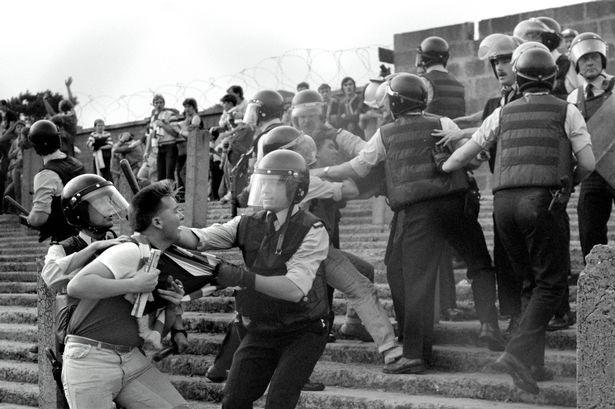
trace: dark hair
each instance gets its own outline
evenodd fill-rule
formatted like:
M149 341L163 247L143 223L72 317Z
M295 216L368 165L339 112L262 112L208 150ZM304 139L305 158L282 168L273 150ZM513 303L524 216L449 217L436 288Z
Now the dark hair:
M163 197L173 197L173 191L169 181L160 181L151 184L145 187L136 194L132 200L129 210L129 219L131 227L137 232L141 232L145 230L151 225L153 218L157 216L160 210Z
M331 86L329 84L325 83L324 83L320 85L317 90L319 92L326 89L331 90Z
M296 87L297 91L304 89L310 89L310 87L308 83L304 81L299 83L298 83Z
M95 127L98 122L102 122L104 126L104 120L100 118L99 118L94 121L94 125Z
M237 85L232 85L227 89L227 93L231 93L235 94L239 96L239 98L243 99L243 90L241 86Z
M160 94L155 94L152 99L152 103L156 101L157 100L162 100L164 103L165 101L164 97Z
M220 102L225 103L223 102L228 102L232 104L234 105L232 106L236 106L238 102L236 96L232 94L226 94L221 98Z
M60 101L58 107L59 107L59 111L63 112L67 112L73 109L73 104L68 100L64 99Z
M193 107L195 111L198 111L198 107L197 102L194 98L187 98L183 101L182 106L189 106Z
M351 81L356 89L356 84L355 80L351 77L346 77L342 79L341 83L341 87L342 89L345 82Z

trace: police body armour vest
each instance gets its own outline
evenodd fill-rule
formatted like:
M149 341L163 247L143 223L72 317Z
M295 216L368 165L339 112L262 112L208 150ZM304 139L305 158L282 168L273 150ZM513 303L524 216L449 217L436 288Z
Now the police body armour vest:
M561 178L565 176L572 178L572 155L571 146L564 129L567 107L567 103L551 95L535 95L529 94L524 97L508 104L502 108L500 120L500 133L498 138L493 191L510 188L529 187L561 187Z
M285 263L291 258L300 246L305 236L312 227L324 228L321 222L309 212L299 211L290 218L282 247L281 254L274 254L280 231L267 235L266 211L261 211L251 216L242 216L238 228L236 245L241 249L246 266L251 271L262 276L278 276L285 275L287 271ZM296 328L297 325L326 317L328 310L328 303L323 269L322 264L317 273L311 289L303 300L297 303L277 299L263 294L254 290L242 289L236 293L236 304L237 310L241 315L249 318L251 327L258 329L280 330Z
M601 94L588 99L585 98L584 91L583 87L579 87L577 95L577 101L576 105L582 114L585 120L588 121L593 115L601 107L605 100L611 96L615 85L615 77L612 77L604 93Z
M77 230L68 224L64 216L61 206L61 194L52 197L51 212L46 222L39 230L39 243L50 237L53 242L61 241L67 238L77 234ZM60 178L64 186L73 178L85 173L83 165L80 161L68 155L66 158L53 160L48 161L42 168L55 172Z
M386 152L385 167L385 173L389 205L394 211L398 211L411 204L435 198L446 196L453 193L465 191L468 187L465 171L459 170L446 174L438 171L432 157L432 149L435 145L436 139L431 134L434 129L441 129L441 123L439 117L431 115L405 115L379 129Z
M435 70L424 74L424 77L429 80L432 85L434 93L432 98L425 110L425 112L448 117L452 119L465 115L465 95L464 86L449 73Z

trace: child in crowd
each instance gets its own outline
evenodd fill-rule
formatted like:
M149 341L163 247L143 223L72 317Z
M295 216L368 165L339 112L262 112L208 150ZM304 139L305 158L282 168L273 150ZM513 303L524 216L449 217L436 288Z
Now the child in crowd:
M110 132L105 131L105 125L103 119L97 119L94 123L95 131L91 133L89 139L88 137L87 145L92 152L95 170L98 175L103 177L107 180L112 181L111 168L111 150L113 146Z

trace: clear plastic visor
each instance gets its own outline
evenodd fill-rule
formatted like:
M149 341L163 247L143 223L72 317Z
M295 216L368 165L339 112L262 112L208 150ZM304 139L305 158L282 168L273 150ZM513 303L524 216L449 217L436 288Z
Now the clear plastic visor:
M296 105L292 107L291 115L294 117L300 115L309 115L313 114L320 115L322 112L323 103L317 102L313 102L311 103L305 103Z
M252 100L248 103L243 119L243 123L250 124L255 126L259 124L258 123L260 116L261 109L263 105L262 101L256 100Z
M589 40L584 40L572 45L570 49L570 58L576 63L584 55L595 52L602 54L604 57L606 54L606 43L598 39L587 39Z
M277 173L259 173L262 172L272 172L268 171L256 170L250 180L250 192L248 200L248 206L252 207L272 209L282 209L288 206L289 202L287 195L287 185L290 175L284 175Z
M83 196L81 200L87 203L102 215L107 217L110 216L119 218L119 220L124 220L127 215L129 205L125 198L120 194L114 186L105 186L95 190Z

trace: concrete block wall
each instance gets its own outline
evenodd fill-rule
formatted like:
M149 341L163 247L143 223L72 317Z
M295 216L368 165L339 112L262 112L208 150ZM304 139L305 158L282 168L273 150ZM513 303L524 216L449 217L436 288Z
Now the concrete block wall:
M482 20L477 23L468 22L452 25L396 34L394 36L395 72L416 72L415 63L417 47L424 38L435 35L445 38L450 43L451 55L447 68L466 86L466 113L470 114L482 110L487 99L498 95L499 88L488 62L479 60L477 56L477 50L483 38L492 33L502 33L511 34L517 23L531 17L548 16L557 20L563 28L574 28L580 32L591 31L600 34L608 44L608 56L607 71L615 73L615 10L615 1L593 1L555 8L534 10L518 14ZM490 190L490 180L487 166L483 165L475 174L482 190ZM476 30L478 34L478 40L474 40Z

